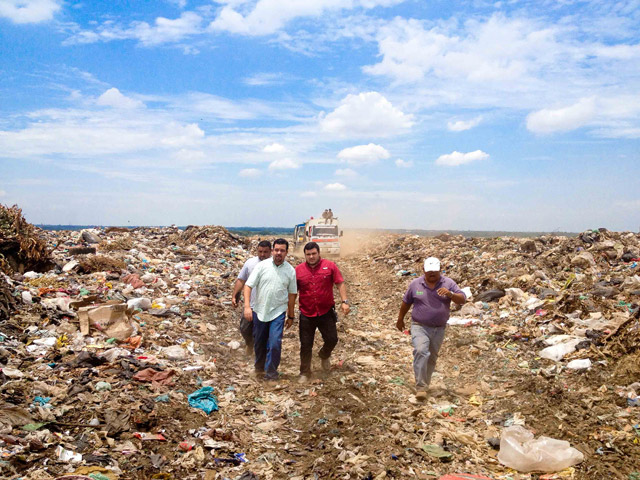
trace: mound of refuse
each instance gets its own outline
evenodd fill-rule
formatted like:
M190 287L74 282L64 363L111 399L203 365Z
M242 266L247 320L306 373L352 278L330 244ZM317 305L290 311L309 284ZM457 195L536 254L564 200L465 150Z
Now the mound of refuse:
M9 274L16 272L21 273L29 270L38 271L45 271L52 266L49 250L43 236L43 232L26 221L22 215L22 211L16 205L9 207L0 204L0 271Z

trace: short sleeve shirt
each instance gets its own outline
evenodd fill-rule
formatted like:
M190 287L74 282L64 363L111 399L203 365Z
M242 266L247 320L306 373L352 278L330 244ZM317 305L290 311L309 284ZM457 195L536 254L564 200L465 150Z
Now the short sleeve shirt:
M255 267L260 261L259 257L255 256L248 259L244 264L237 278L245 283L247 281L251 273ZM255 289L252 289L250 301L251 308L253 309L255 304L255 299L256 293Z
M286 261L279 265L274 264L273 257L258 263L251 273L246 283L246 285L256 290L256 297L253 309L260 321L267 322L272 321L287 310L288 300L288 295L297 293L296 277L294 268Z
M419 324L430 327L439 327L446 326L450 313L450 307L451 299L445 296L441 296L437 294L437 290L443 287L449 290L453 293L464 293L452 279L441 275L440 279L433 289L428 287L424 276L419 277L411 282L403 298L403 302L408 304L413 305L412 314L412 321Z
M314 317L326 314L335 305L333 288L334 284L341 284L344 280L340 271L334 262L322 258L314 267L310 267L305 261L296 267L296 274L299 297L299 307L302 314L308 317Z

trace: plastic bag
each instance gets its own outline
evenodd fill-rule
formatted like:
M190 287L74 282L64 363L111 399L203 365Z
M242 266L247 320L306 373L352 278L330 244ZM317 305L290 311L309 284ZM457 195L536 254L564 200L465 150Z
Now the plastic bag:
M585 456L576 449L570 446L569 442L542 436L536 439L532 433L520 426L513 426L504 430L501 437L498 459L500 463L510 468L523 472L539 471L544 472L554 472L562 470L583 461Z

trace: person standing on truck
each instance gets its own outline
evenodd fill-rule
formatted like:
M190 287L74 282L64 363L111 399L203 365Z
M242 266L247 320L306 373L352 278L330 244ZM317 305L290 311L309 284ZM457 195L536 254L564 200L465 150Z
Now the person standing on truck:
M244 286L255 266L260 262L271 257L272 250L270 241L264 240L259 242L257 249L257 256L249 258L244 264L238 275L234 285L231 302L234 308L237 307L240 296ZM245 342L247 354L251 354L254 348L253 329L253 324L246 320L243 312L241 316L239 327L240 332ZM254 309L256 293L254 289L251 294L250 303L251 308Z
M300 374L299 383L307 383L311 374L312 351L316 329L320 331L324 343L318 354L324 371L329 371L331 367L330 356L338 341L336 324L337 322L333 286L337 285L341 300L341 311L346 315L350 312L345 283L340 271L334 262L321 258L319 245L315 242L309 242L304 246L305 262L296 266L296 275L299 298Z
M297 290L295 270L285 259L288 252L288 242L282 238L278 238L273 243L273 256L257 264L245 284L243 292L244 296L244 313L245 319L253 324L253 329L255 360L254 364L256 375L261 375L264 371L264 378L271 383L278 382L279 376L277 369L280 363L283 329L291 327L294 317L294 312ZM250 305L251 293L255 288L256 292L254 308Z
M460 306L466 302L466 296L454 281L440 273L440 261L434 257L429 257L424 262L424 275L412 281L403 297L396 325L397 330L404 331L404 317L413 304L412 316L411 335L413 347L413 366L416 385L416 399L420 401L426 400L427 392L445 334L446 325L449 318L451 300Z
M330 224L334 223L333 222L333 217L334 219L333 213L331 209L328 209L327 218L328 219Z

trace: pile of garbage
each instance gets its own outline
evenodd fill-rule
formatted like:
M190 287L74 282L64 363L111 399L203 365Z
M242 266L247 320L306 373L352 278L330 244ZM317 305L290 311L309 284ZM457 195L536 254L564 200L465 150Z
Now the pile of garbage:
M604 354L608 353L614 339L619 340L616 352L632 353L638 348L626 331L639 318L640 288L640 235L628 232L620 233L600 229L585 232L576 237L542 236L534 239L507 237L490 239L453 236L430 238L416 236L380 237L377 245L370 247L368 254L374 263L393 273L402 281L404 277L421 275L421 261L427 256L435 256L441 259L444 273L472 291L471 301L456 314L465 321L489 321L505 334L517 334L545 346L539 353L542 358L559 361L579 350L602 347ZM575 362L572 367L588 368L589 362Z
M0 204L0 271L5 273L16 272L22 273L28 270L43 271L51 267L48 248L42 237L42 232L25 220L20 209L15 205L10 207Z
M299 344L296 327L284 333L280 384L271 388L253 376L252 358L244 353L237 327L241 310L231 308L232 286L245 260L254 255L259 238L239 238L220 226L120 228L43 232L22 222L20 230L37 239L50 268L27 269L14 262L0 278L0 477L12 479L255 479L361 478L509 479L596 478L607 474L630 479L640 471L640 322L638 318L640 237L632 233L588 231L576 237L499 238L485 239L447 235L431 238L408 235L380 235L363 243L357 254L336 260L346 280L353 313L339 320L339 342L329 374L315 374L307 385L298 384ZM420 275L423 258L439 256L446 274L467 290L470 301L452 314L429 401L420 405L414 397L409 336L394 329L400 301L409 281ZM30 251L18 251L18 258L27 258ZM289 256L292 265L303 260Z

